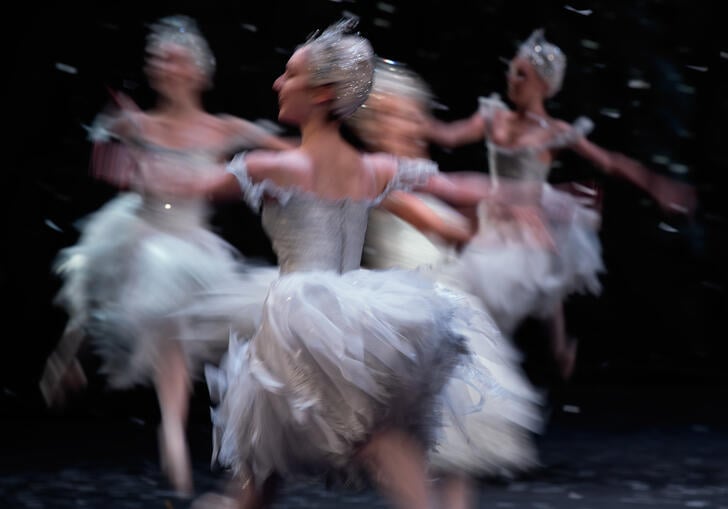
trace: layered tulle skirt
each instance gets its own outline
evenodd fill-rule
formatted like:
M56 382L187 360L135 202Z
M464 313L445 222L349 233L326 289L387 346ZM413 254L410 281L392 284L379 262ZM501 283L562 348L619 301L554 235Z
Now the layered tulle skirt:
M277 269L261 269L253 272L232 246L206 228L204 207L198 203L180 203L146 199L135 193L124 193L84 220L79 242L59 253L54 270L63 280L56 300L69 314L69 329L81 329L102 362L101 370L112 387L126 387L151 381L160 356L168 342L179 341L191 372L200 374L204 362L218 362L226 350L232 322L239 330L255 331L267 288L277 275ZM234 315L229 314L230 307L226 306L225 289L230 285L246 285L248 300L243 303L236 297ZM204 299L215 300L215 305L204 305Z
M506 346L489 316L476 308L468 296L447 288L414 271L393 270L381 271L356 270L343 275L321 271L286 274L273 284L264 306L260 328L249 342L235 337L221 366L207 370L207 380L215 406L213 413L215 456L217 463L260 480L275 472L312 474L349 471L356 451L379 429L396 427L416 437L431 454L433 468L482 474L503 473L533 465L537 458L531 446L520 442L540 424L538 396L513 367L518 355Z
M545 395L532 385L521 368L522 355L498 329L489 314L477 311L481 306L474 297L470 297L471 317L467 329L462 331L470 354L456 368L443 393L444 406L435 444L428 455L435 473L463 472L476 477L511 478L529 471L541 464L533 436L543 431Z
M604 270L598 231L600 218L596 212L581 205L572 195L544 184L539 203L535 205L517 205L495 200L486 200L479 205L479 231L462 252L456 264L452 264L443 271L447 276L465 283L464 290L478 297L504 333L511 334L523 319L530 317L549 317L561 302L572 293L587 293L598 294L601 290L600 275Z

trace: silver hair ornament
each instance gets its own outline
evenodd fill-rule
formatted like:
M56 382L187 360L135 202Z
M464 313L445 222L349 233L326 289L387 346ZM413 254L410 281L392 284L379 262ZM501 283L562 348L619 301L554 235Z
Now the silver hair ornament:
M314 86L325 85L333 86L335 94L331 113L338 118L345 118L358 109L366 100L372 88L374 68L374 52L368 40L360 35L349 33L358 25L358 17L346 17L328 28L319 34L315 34L304 45L309 51L309 68L311 75L310 83Z
M183 47L189 51L194 62L208 78L214 74L216 66L216 60L206 40L199 30L197 24L192 18L181 15L176 15L163 18L153 24L147 39L147 51L153 53L166 44L175 44Z
M548 86L547 97L553 97L562 87L566 66L566 57L559 47L549 42L544 38L544 29L539 29L532 32L528 39L520 45L518 52L518 56L525 58L531 63L536 71Z

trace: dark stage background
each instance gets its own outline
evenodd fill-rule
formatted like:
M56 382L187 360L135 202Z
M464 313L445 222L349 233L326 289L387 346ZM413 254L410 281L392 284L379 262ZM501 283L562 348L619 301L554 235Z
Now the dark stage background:
M726 304L726 177L728 150L726 141L728 44L720 18L708 2L667 0L540 2L505 0L396 2L267 0L255 2L101 2L91 5L63 2L51 7L30 2L4 21L14 36L5 53L5 79L6 143L12 156L3 181L2 318L0 415L44 414L36 384L45 358L60 336L66 316L51 303L60 283L49 272L55 253L78 240L74 223L113 196L114 191L88 176L89 145L83 128L108 101L107 87L122 89L144 107L154 99L141 74L146 25L162 15L184 13L196 18L219 60L215 86L205 98L210 111L231 113L250 119L276 120L276 98L270 87L294 47L317 28L323 28L347 10L361 16L361 29L380 56L405 61L429 82L442 106L435 114L442 119L458 119L475 111L478 96L505 90L504 63L534 28L545 27L547 38L561 46L570 59L564 89L549 104L552 114L568 121L585 114L597 123L591 140L641 160L657 171L697 184L702 203L693 221L664 216L646 194L623 182L604 178L596 169L576 157L565 155L553 173L553 180L595 179L604 190L602 239L607 270L601 297L578 297L567 302L568 329L581 340L577 373L566 386L558 383L543 352L545 335L535 326L527 325L517 339L528 354L525 364L535 381L555 389L564 402L652 415L693 417L725 413L728 310ZM220 206L214 219L217 230L248 256L275 260L256 217L240 204ZM94 378L81 408L96 395L103 411L126 415L143 400L153 409L153 397L146 389L110 395L97 388L103 381ZM477 144L454 151L433 150L443 170L487 170L484 146ZM196 393L201 409L207 406L203 390Z

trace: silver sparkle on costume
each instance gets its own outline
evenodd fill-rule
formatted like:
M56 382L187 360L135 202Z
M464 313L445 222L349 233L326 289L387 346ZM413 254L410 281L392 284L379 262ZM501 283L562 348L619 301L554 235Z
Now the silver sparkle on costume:
M181 15L164 17L152 25L151 30L147 38L147 52L156 55L165 44L173 44L181 46L189 51L195 63L207 77L211 77L215 71L216 65L216 60L206 40L199 30L196 22L191 18Z
M518 56L528 59L538 74L546 83L548 87L548 97L552 97L561 89L566 67L566 57L559 47L549 42L544 38L544 29L539 29L532 32L528 39L519 47Z
M372 87L374 67L374 52L368 40L358 35L348 33L358 25L358 19L354 17L347 17L328 28L319 35L314 35L305 45L309 50L309 67L311 74L311 84L315 86L322 85L332 85L335 90L332 112L339 119L350 115L366 101Z

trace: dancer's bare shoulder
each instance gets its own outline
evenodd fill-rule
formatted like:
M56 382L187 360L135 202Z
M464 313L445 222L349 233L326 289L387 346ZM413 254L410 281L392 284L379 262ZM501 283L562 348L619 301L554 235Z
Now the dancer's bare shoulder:
M246 164L250 178L254 181L269 180L281 187L296 187L304 189L309 189L312 178L313 165L309 156L297 149L280 151L268 150L257 150L249 152L245 157Z

